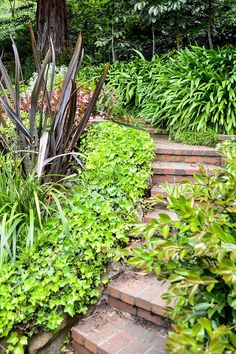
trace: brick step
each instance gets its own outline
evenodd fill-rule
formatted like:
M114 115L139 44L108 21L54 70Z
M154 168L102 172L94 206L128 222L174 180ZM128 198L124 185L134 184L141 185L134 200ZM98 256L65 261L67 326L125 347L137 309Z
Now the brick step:
M165 353L166 331L163 329L147 321L139 319L135 316L124 314L114 309L107 305L98 307L92 316L84 319L76 326L72 328L73 348L76 354L159 354Z
M171 220L173 221L177 221L179 220L178 217L174 211L164 209L160 209L158 205L158 208L153 209L155 210L148 211L145 213L144 218L144 223L148 224L153 220L158 220L158 214L160 213L164 213L170 216Z
M169 136L168 132L164 129L160 129L147 127L148 128L144 127L145 131L149 133L154 139L159 138L165 138L163 139L168 140L168 136Z
M173 183L185 181L194 181L193 175L199 172L199 168L200 164L189 163L181 162L165 162L162 161L158 162L154 162L152 165L154 174L152 178L154 184L155 183L168 182ZM205 164L201 164L210 174L214 174L214 172L218 167L215 165Z
M156 152L155 161L163 161L170 162L168 161L177 162L196 163L213 164L219 166L221 165L221 157L215 148L206 147L202 146L195 146L177 143L175 142L163 139L155 139L156 148Z
M168 197L167 196L167 194L163 189L161 185L153 185L151 189L151 195L152 197L157 195L161 195L164 198Z
M161 326L168 327L170 322L166 320L164 313L166 305L166 302L161 297L163 293L165 293L169 286L167 282L162 282L157 280L156 275L150 275L146 276L130 271L129 271L111 282L108 287L108 305L137 316Z
M236 135L230 135L218 134L217 138L219 142L220 141L231 140L236 140Z

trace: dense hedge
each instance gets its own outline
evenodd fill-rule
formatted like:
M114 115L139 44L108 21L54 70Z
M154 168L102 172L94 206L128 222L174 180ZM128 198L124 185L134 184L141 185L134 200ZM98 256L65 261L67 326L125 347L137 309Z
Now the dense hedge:
M125 245L128 241L126 230L126 222L135 219L135 205L140 199L146 187L147 179L150 171L154 148L152 140L146 133L121 127L113 123L106 122L92 126L83 141L82 150L88 156L85 160L85 168L80 177L80 183L66 204L63 210L65 216L64 223L62 216L55 215L49 219L38 242L33 246L32 250L27 252L23 250L14 264L8 263L3 266L0 276L0 337L6 336L15 328L20 328L30 335L34 332L42 330L47 331L56 329L60 323L64 313L71 315L82 313L86 313L89 305L96 302L99 295L99 287L106 264L112 259L114 247Z

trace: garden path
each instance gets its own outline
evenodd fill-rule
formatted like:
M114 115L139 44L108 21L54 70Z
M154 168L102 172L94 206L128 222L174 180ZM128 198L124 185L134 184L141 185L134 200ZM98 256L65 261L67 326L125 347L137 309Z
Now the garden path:
M168 283L157 281L156 276L152 275L144 276L131 269L129 269L116 279L112 280L107 289L107 304L98 306L96 310L91 317L87 317L72 329L73 345L76 354L158 354L165 353L165 340L167 331L170 326L170 322L165 317L165 302L161 297L168 287ZM162 131L153 135L156 146L156 151L155 158L153 162L153 172L151 192L152 196L160 194L165 198L165 194L160 185L161 182L177 183L185 180L193 181L193 175L198 172L199 165L204 166L211 173L222 164L221 157L214 148L193 146L172 142L168 140L165 132ZM144 222L149 223L153 219L158 218L158 212L163 212L165 205L160 203L153 211L147 211L144 215ZM177 216L173 211L164 210L170 215L173 220L177 220Z

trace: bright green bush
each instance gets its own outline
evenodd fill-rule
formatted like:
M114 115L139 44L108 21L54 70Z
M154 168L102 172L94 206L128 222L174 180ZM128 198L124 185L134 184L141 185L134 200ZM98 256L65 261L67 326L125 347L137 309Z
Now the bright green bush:
M137 225L134 230L134 234L142 234L145 238L145 242L142 248L138 248L133 251L134 257L129 261L133 265L149 271L154 270L160 279L166 279L172 284L164 297L170 302L174 302L174 307L167 312L175 323L174 331L170 333L167 345L167 351L171 353L186 353L190 354L203 353L235 353L236 349L236 213L236 164L235 160L236 148L236 143L227 142L222 145L221 150L227 158L227 167L220 169L213 176L209 176L203 169L201 174L195 175L196 184L185 183L177 186L166 185L165 189L168 195L167 202L168 208L174 210L179 218L179 222L171 222L170 217L164 214L160 214L160 220L153 220L151 225Z
M180 130L176 132L174 131L170 131L169 134L170 139L175 141L178 142L193 145L201 145L215 147L217 143L217 135L213 129L208 129L205 131L196 132L192 131L182 131Z
M126 222L134 220L136 216L134 208L142 196L147 184L147 179L150 172L154 148L152 140L146 133L121 127L113 123L105 122L93 126L83 140L83 147L82 151L88 155L85 161L85 168L80 177L79 182L63 211L64 218L55 213L44 226L41 236L30 251L19 254L15 264L8 263L3 266L0 276L0 337L7 336L12 329L24 328L29 337L33 332L55 330L60 323L64 314L74 315L86 313L88 306L96 302L99 295L99 287L102 282L102 274L105 270L107 263L112 259L115 247L124 246L128 241Z

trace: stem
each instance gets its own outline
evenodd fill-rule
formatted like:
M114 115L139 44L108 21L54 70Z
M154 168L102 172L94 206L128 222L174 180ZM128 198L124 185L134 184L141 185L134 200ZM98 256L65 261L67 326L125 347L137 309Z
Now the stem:
M154 25L152 25L152 55L154 58L156 50L155 41L155 32Z
M112 23L112 58L113 64L116 60L115 45L115 40L114 31L115 33L114 28L114 23Z
M209 0L208 3L208 23L207 27L208 37L209 48L212 49L213 49L212 32L212 15L213 13L212 4L211 0Z
M181 33L180 29L178 25L176 27L176 37L177 49L179 52L182 48L183 44L182 31Z

